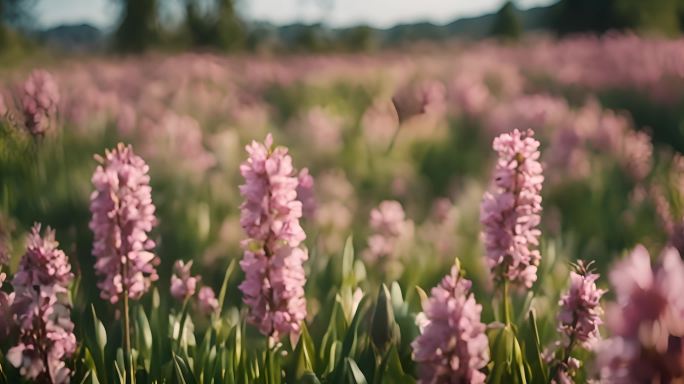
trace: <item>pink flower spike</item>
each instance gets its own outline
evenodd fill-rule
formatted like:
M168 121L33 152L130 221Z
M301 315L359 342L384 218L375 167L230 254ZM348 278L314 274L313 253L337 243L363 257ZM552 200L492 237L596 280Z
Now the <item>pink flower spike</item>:
M544 179L540 162L539 142L533 138L533 133L530 129L526 132L515 131L502 134L493 141L493 148L499 154L490 190L484 195L481 207L480 218L487 258L487 264L497 281L507 280L516 285L530 288L536 280L537 267L541 258L538 248L541 232L538 228L542 206L541 188Z
M14 299L11 304L11 311L20 331L19 343L8 351L7 358L10 363L19 369L22 376L28 380L39 382L68 383L71 373L64 362L76 351L76 339L73 332L74 326L70 318L71 304L69 300L68 288L74 278L66 254L57 248L59 244L55 241L54 232L48 228L44 237L40 237L40 224L35 224L28 239L27 250L20 262L19 268L12 281L14 289Z
M459 269L455 265L449 275L445 276L439 285L431 290L431 298L424 304L420 324L421 333L412 343L414 361L418 364L419 383L485 383L486 375L481 371L489 361L489 350L488 339L485 333L486 326L481 322L482 306L478 304L470 290L472 283L459 275Z
M45 134L50 127L52 120L56 115L60 97L59 90L57 84L51 75L47 72L43 70L36 70L31 73L29 77L23 85L23 93L21 97L21 105L24 117L26 127L31 134L35 136L41 136Z
M148 166L142 158L134 154L132 147L119 144L115 149L106 151L104 158L96 157L100 163L91 179L95 189L91 196L90 208L92 216L89 226L94 234L93 255L98 259L95 263L95 270L100 279L98 286L101 290L100 296L113 304L118 302L124 291L132 301L140 299L158 277L155 267L159 262L158 257L151 252L156 244L147 235L156 224L155 209L152 199Z
M246 183L240 186L240 193L245 199L242 205L240 223L248 237L242 242L244 255L240 265L245 273L245 279L239 287L243 294L243 300L249 308L248 321L258 327L262 334L268 336L271 342L277 342L281 336L292 332L299 333L301 322L306 318L306 303L304 295L304 287L306 280L303 264L308 258L307 250L300 245L306 236L299 223L302 213L302 203L297 200L297 187L299 183L292 164L292 159L284 147L272 148L273 139L270 133L263 144L254 141L246 147L249 157L239 168Z

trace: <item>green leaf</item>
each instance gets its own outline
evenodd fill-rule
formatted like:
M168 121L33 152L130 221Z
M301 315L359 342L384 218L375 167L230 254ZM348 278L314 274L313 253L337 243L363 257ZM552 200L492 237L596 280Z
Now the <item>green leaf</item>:
M176 376L181 384L196 384L196 380L189 367L187 360L183 357L179 355L174 352L172 352L173 361L176 374Z
M491 356L491 362L492 366L490 370L489 380L489 384L512 383L511 374L511 365L513 349L513 341L515 337L509 325L503 327L491 330L489 335Z
M415 286L415 288L417 292L420 299L421 307L421 308L425 306L427 303L429 299L429 297L425 291L420 287L419 286Z
M233 259L230 263L226 270L222 284L219 293L218 300L219 304L219 308L217 312L218 316L223 312L224 305L225 299L227 293L228 283L235 269L236 263L236 259Z
M143 359L145 369L149 372L152 358L153 338L152 331L146 314L142 305L137 305L137 310L136 314L137 318L136 324L136 338L138 342L138 349Z
M395 346L392 346L381 363L377 383L403 383L410 384L415 383L415 379L404 372L399 355Z
M397 337L396 332L397 326L394 316L394 312L391 301L391 297L388 288L383 284L380 288L374 312L372 317L370 334L372 342L379 351L383 352L387 350L392 343L396 342Z
M530 349L533 356L531 360L532 362L531 368L532 370L533 383L548 383L548 375L543 363L538 329L535 310L533 308L529 313L528 321L532 338L531 347Z
M351 384L368 384L365 377L354 360L350 358L345 358L345 375L346 379L345 381Z
M315 371L315 352L312 339L305 324L304 324L296 347L294 353L294 377L297 381L301 380L306 373Z
M350 278L353 280L354 273L353 269L354 255L353 241L353 237L351 235L346 238L344 249L343 251L342 264L342 277L343 285L349 285L353 286L355 283L354 281L349 282L346 280Z
M320 381L316 375L312 372L305 372L301 379L296 383L303 384L320 384Z

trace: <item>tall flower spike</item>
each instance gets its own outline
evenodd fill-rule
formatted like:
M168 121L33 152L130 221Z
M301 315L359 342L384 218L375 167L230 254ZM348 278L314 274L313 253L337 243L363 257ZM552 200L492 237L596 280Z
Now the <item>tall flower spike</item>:
M151 195L150 178L148 174L149 167L142 158L134 154L132 147L120 144L114 149L106 152L104 158L96 157L100 163L91 179L95 189L91 196L90 208L92 216L89 226L94 234L93 254L97 259L95 266L96 273L101 279L98 284L101 291L100 296L114 304L118 302L122 293L127 292L129 298L135 300L140 299L158 277L155 267L160 260L151 252L155 245L154 241L148 238L148 234L156 223L155 210Z
M33 136L44 135L50 127L51 121L55 116L60 98L59 92L57 84L51 75L47 72L43 70L36 70L31 73L29 77L23 85L23 92L21 98L21 105L23 112L26 127Z
M243 300L249 308L248 320L259 328L262 333L270 337L271 342L276 342L283 334L300 332L300 323L306 318L306 303L304 295L304 287L306 279L302 263L308 259L307 250L299 245L305 238L305 234L299 223L302 213L302 203L296 199L298 182L287 148L281 147L272 148L273 140L270 133L263 144L254 141L246 147L249 157L240 167L240 171L246 182L240 186L240 193L245 199L241 207L241 225L249 238L242 241L244 256L240 264L245 274L245 279L239 287L243 294Z
M454 266L449 275L445 276L439 285L432 289L430 298L423 306L422 320L420 325L421 333L412 343L414 361L418 364L420 383L485 383L486 375L480 371L486 366L489 360L488 338L485 334L486 327L481 321L482 306L478 304L470 290L472 283L459 275L458 267Z
M570 289L560 298L560 311L558 315L558 331L565 337L564 344L568 344L572 341L577 343L588 349L592 348L599 339L599 327L603 322L601 318L603 311L600 305L600 300L605 291L596 287L596 281L600 276L590 271L589 266L580 261L575 271L570 272Z
M73 330L74 326L70 318L70 307L68 287L73 278L70 265L65 254L59 249L52 230L48 229L44 238L40 237L40 225L36 224L29 235L27 250L20 263L19 269L12 281L15 296L11 309L20 329L19 343L8 351L7 358L10 363L19 369L22 376L28 380L39 382L69 383L70 372L64 361L76 351L76 340Z
M490 191L485 193L481 207L480 219L482 224L488 266L498 281L505 280L530 288L536 279L537 268L541 257L538 249L540 232L538 228L542 206L541 188L544 179L540 162L539 142L533 138L533 133L530 129L526 132L515 130L510 133L501 134L493 141L493 149L499 154Z
M557 343L557 353L551 360L555 367L553 371L555 383L573 383L572 379L580 365L579 360L572 358L571 353L577 345L589 350L593 349L597 344L600 338L599 327L602 323L603 310L600 305L600 300L605 291L597 288L596 281L600 275L590 272L591 263L585 264L580 260L575 266L575 270L570 273L570 288L561 298L559 303L560 309L558 316L558 331L562 337L561 341Z

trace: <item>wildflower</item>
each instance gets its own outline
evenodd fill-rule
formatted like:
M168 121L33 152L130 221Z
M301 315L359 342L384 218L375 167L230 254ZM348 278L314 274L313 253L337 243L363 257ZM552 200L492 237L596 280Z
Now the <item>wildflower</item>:
M171 284L170 289L172 297L177 300L182 302L194 295L197 287L198 278L191 275L190 270L192 266L192 261L185 263L181 260L177 260L174 266L174 272L171 277Z
M298 184L296 189L297 193L297 198L302 204L302 213L304 218L313 218L316 211L316 202L314 192L314 179L310 174L308 168L302 168L298 175Z
M400 121L402 122L412 117L423 114L438 114L443 112L445 108L446 88L443 83L435 81L427 81L413 86L409 85L399 90L392 99Z
M33 228L28 240L27 250L20 263L19 269L12 281L15 294L11 309L20 329L19 343L8 351L7 358L12 365L20 369L21 375L26 379L40 382L45 381L56 383L69 383L70 373L64 361L76 351L76 340L73 331L74 326L70 319L70 303L68 297L68 287L73 278L70 265L65 254L59 249L52 230L48 229L44 237L40 237L40 225L36 224Z
M556 354L548 359L550 363L554 365L553 374L553 380L557 383L573 383L572 379L581 365L580 361L570 356L576 346L581 346L590 350L599 342L599 325L603 323L601 318L603 311L600 305L600 300L605 291L597 288L595 283L600 275L590 272L591 263L585 264L580 260L576 266L576 271L572 271L570 275L570 288L561 298L559 303L560 309L558 316L558 331L562 336L562 340L556 344Z
M666 248L661 255L659 265L653 268L647 250L642 246L637 246L627 259L617 264L612 270L609 276L616 295L616 303L608 308L606 325L613 336L599 345L597 361L603 382L675 382L684 378L684 297L680 294L684 289L684 263L675 248Z
M598 327L602 322L601 318L603 311L600 305L600 300L605 291L597 288L596 283L599 275L588 271L587 266L579 262L577 272L573 271L570 275L570 287L566 294L560 298L560 311L558 317L558 331L566 337L565 343L576 342L587 348L591 348L598 340L600 336Z
M29 77L23 85L23 93L21 97L21 104L26 126L30 133L35 136L39 136L44 135L50 126L51 120L56 114L60 96L57 84L53 78L48 72L41 70L36 70L31 73Z
M302 213L302 203L298 201L296 190L298 183L287 148L281 147L272 148L273 140L269 133L264 144L253 142L245 148L250 156L239 168L246 183L240 186L240 191L245 200L241 206L241 217L240 222L248 237L241 243L245 253L240 264L246 276L239 288L243 294L243 299L249 308L248 320L273 342L278 340L280 336L291 332L298 334L300 330L300 322L306 318L306 304L304 296L304 285L306 281L303 264L308 258L307 250L299 246L306 236L299 223Z
M412 230L412 222L406 220L404 211L400 203L396 201L382 201L378 207L373 209L370 214L370 227L373 233L368 240L368 248L365 254L366 261L374 262L385 257L395 257L398 250L399 243L402 237L407 234Z
M12 327L12 316L11 307L13 300L14 296L13 292L9 294L5 292L0 290L0 339L3 339L7 337L11 331ZM3 284L7 277L6 273L0 273L0 289L2 288Z
M493 183L489 192L485 193L481 207L480 217L483 228L483 233L488 265L498 280L505 280L530 288L536 279L537 268L541 257L538 248L540 231L537 227L540 222L542 183L544 179L540 162L539 142L533 138L533 131L522 132L516 130L500 135L493 141L493 147L498 153L499 158L494 173Z
M201 312L208 315L214 313L218 310L219 304L213 289L207 286L204 286L200 288L198 295L198 307Z
M453 267L450 274L444 277L440 284L431 290L431 297L423 305L423 314L421 322L421 333L412 343L414 361L418 364L419 383L484 383L486 376L480 370L486 366L489 360L488 340L485 331L486 327L480 320L482 308L476 301L470 290L472 283L459 275L459 267Z
M100 163L91 179L96 190L92 193L90 208L92 216L89 226L94 234L93 254L97 259L95 266L96 273L101 279L98 284L101 291L100 296L113 304L118 302L120 296L126 293L131 300L140 299L158 277L155 267L160 261L151 251L156 244L147 235L156 223L155 208L151 196L150 178L148 174L149 168L143 159L134 154L132 147L120 144L113 150L107 151L104 158L96 157Z

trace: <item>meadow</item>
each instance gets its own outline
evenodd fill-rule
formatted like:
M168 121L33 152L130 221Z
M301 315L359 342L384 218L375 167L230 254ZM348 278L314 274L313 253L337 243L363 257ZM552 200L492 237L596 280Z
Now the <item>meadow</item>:
M0 383L38 382L45 383L414 383L684 383L684 261L684 156L684 41L609 34L604 37L531 38L520 44L484 42L410 47L401 52L299 56L223 56L206 53L63 59L45 66L34 63L2 70L0 92Z

